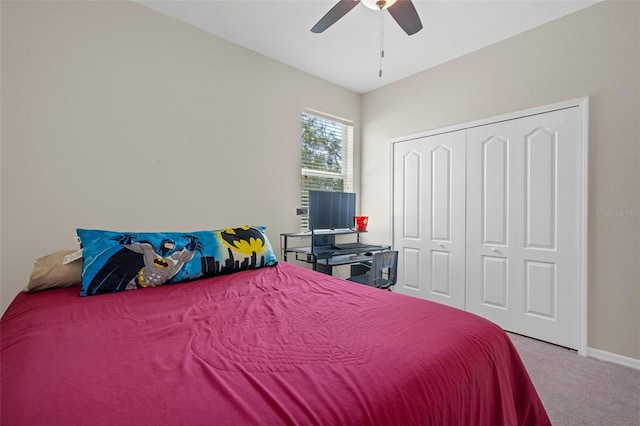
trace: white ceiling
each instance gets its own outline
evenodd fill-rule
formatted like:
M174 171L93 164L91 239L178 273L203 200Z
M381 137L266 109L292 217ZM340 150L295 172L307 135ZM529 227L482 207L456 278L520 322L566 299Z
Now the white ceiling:
M380 58L380 13L360 4L322 34L311 33L311 28L338 0L198 0L136 0L138 3L298 69L358 93L364 93L505 39L594 4L601 0L413 0L424 28L414 36L407 36L388 13L384 12L384 46L385 56L382 65L383 76L379 78Z

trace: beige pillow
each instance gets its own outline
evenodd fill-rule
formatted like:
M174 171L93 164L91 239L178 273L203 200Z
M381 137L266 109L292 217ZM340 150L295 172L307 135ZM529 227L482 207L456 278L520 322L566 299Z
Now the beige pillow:
M37 259L28 284L25 289L26 292L32 292L55 288L60 288L81 285L83 260L81 258L67 264L63 264L64 257L77 251L78 250L65 250L58 251Z

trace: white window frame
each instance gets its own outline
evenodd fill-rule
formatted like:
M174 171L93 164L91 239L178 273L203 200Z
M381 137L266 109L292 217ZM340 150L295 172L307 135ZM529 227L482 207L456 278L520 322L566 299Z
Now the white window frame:
M354 128L353 121L348 120L310 109L305 109L302 114L301 119L301 130L303 116L311 116L319 119L328 121L335 125L341 126L342 130L341 141L341 172L336 172L326 171L303 167L302 162L302 144L301 148L301 208L308 209L308 190L315 188L305 184L305 178L310 177L325 178L342 180L343 184L343 192L354 192L353 163L353 153L354 139L353 134ZM308 215L301 216L301 231L309 231L308 220Z

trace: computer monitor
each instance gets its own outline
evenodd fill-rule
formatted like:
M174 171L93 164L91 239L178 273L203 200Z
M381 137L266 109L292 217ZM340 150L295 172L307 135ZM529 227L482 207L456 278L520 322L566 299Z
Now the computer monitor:
M356 205L356 193L337 192L321 191L309 190L309 223L310 229L317 230L352 229L354 226L354 220Z

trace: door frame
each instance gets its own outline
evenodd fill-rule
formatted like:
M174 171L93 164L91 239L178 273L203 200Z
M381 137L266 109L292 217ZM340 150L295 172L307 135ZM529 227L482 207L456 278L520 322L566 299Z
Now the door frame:
M578 203L581 210L578 218L579 238L577 245L579 252L579 262L578 269L580 297L579 315L580 331L578 353L583 356L587 356L588 296L588 170L589 159L588 155L589 147L589 98L587 96L578 98L476 120L398 137L391 139L389 144L390 174L390 200L394 200L394 144L420 138L427 137L520 118L571 108L578 108L580 120L580 132L577 150L579 158L579 185ZM390 241L394 241L393 216L393 203L389 202L389 217Z

